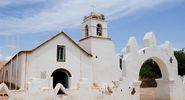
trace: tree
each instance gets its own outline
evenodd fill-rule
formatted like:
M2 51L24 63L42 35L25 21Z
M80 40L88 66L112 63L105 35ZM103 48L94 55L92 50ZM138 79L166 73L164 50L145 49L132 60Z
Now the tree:
M154 60L150 59L146 61L145 61L142 66L140 70L139 77L140 75L139 80L142 81L141 86L142 88L153 87L157 87L157 83L156 83L155 79L160 78L162 77L160 69L158 65Z
M177 60L178 64L178 74L181 76L185 75L185 48L181 49L183 50L174 51L174 54Z
M145 61L140 70L140 74L139 72L140 76L140 79L144 79L142 78L147 79L153 79L160 78L162 76L161 73L160 69L157 63L151 59L150 59L146 61Z

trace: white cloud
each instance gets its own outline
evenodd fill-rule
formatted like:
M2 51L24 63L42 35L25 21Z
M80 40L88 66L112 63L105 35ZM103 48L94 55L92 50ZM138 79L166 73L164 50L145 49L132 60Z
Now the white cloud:
M27 13L18 17L12 16L3 15L7 17L0 18L0 34L5 34L26 33L34 33L39 32L56 31L60 31L64 28L69 28L77 26L81 23L83 16L87 15L92 9L92 5L96 6L96 10L101 12L108 16L109 19L112 20L132 14L137 11L147 9L151 9L163 4L180 1L182 0L128 0L69 0L65 1L61 0L52 0L54 1L46 0L1 0L0 3L0 7L6 5L23 5L29 3L42 3L46 5L44 7L40 8L42 10L35 10L33 14ZM2 15L1 12L0 15Z
M0 6L5 6L13 4L19 5L17 4L21 5L19 4L32 3L37 3L46 1L48 0L1 0L0 2Z

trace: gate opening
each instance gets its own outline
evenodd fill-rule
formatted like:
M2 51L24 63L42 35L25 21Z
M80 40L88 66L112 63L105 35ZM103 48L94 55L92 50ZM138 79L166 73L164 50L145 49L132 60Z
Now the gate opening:
M155 80L156 79L162 78L161 70L160 69L158 65L153 59L148 59L150 60L145 61L142 66L139 73L139 80L142 82L140 87L143 88L153 87L157 87L157 84Z
M159 65L152 59L148 59L150 60L145 61L142 66L139 73L139 80L141 81L140 90L140 98L141 96L140 100L148 100L146 99L154 100L155 98L155 91L157 87L157 84L156 79L162 78L162 76L161 71Z

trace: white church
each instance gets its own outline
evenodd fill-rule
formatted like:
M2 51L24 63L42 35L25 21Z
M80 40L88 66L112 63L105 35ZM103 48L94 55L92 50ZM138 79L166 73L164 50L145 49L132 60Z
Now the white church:
M153 59L159 66L162 74L162 78L157 80L157 86L155 90L155 98L162 100L184 100L185 96L185 77L178 76L177 63L173 53L173 48L169 40L164 43L162 48L158 46L153 32L146 33L143 39L144 47L139 47L135 38L136 37L131 37L122 56L118 55L116 52L114 43L108 35L106 17L102 14L98 14L95 12L91 12L89 16L85 16L82 25L83 34L78 44L76 43L68 36L63 32L57 34L37 47L27 51L20 51L1 68L0 69L0 89L6 95L8 100L61 100L113 100L140 100L140 87L141 81L139 81L139 72L143 63L149 59Z

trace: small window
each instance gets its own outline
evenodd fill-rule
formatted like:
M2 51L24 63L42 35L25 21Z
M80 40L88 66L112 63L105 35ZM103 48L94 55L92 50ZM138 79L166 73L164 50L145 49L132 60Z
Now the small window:
M102 25L101 24L97 24L97 36L102 36Z
M62 45L58 45L57 48L57 61L60 62L64 62L65 60L65 46Z
M119 62L120 60L120 68L122 71L122 59L120 58Z
M86 25L85 28L85 36L86 38L89 34L88 30L89 31L88 29L88 25Z

